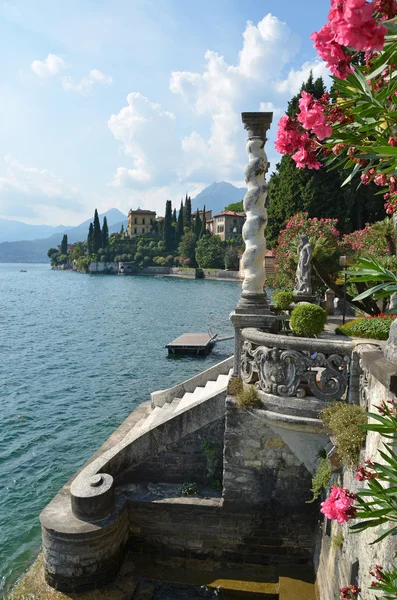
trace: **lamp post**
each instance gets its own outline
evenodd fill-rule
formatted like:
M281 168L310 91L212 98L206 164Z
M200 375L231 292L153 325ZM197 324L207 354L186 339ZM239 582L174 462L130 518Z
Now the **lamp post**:
M240 372L241 329L249 326L269 330L275 319L270 310L265 290L265 281L264 260L266 249L265 229L267 222L267 211L265 207L267 188L265 177L268 167L267 157L264 148L267 139L266 134L272 122L273 113L267 112L256 112L254 113L242 113L242 119L244 126L248 133L248 138L246 148L248 155L249 161L245 171L245 179L248 189L244 199L244 210L246 214L246 220L243 227L242 234L245 244L245 249L242 259L242 265L244 272L241 297L235 309L231 315L231 319L235 329L235 347L233 375L237 377Z

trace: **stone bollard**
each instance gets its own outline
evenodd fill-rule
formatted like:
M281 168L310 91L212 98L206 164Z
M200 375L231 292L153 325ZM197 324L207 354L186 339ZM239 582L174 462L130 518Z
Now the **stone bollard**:
M329 288L328 288L325 293L325 309L328 315L333 315L335 312L335 307L334 303L335 297L335 292Z

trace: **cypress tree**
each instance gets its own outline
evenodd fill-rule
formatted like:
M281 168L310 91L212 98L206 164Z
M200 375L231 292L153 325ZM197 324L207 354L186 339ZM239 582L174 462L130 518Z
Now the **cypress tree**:
M189 230L192 226L192 215L191 198L186 193L184 209L184 226L189 228Z
M87 239L87 252L89 256L93 253L93 244L94 232L93 223L91 222L89 226L89 229Z
M201 227L200 238L207 234L206 225L206 211L205 206L204 204L203 212L203 216L202 223Z
M62 255L66 255L67 253L68 240L67 239L67 234L64 234L61 243L60 252Z
M195 217L194 226L194 230L196 237L197 241L200 238L202 223L199 212L199 209L197 209Z
M124 233L124 226L122 223L120 231L120 235L123 235Z
M176 207L173 211L172 216L172 221L173 223L177 223L177 216Z
M174 237L174 233L172 223L173 220L172 215L172 205L171 200L167 200L166 202L164 222L163 239L165 246L166 251L171 251L173 248Z
M98 213L96 208L95 211L94 215L93 236L93 253L97 253L102 246L102 234Z
M107 244L108 246L109 233L107 221L107 217L105 216L104 216L102 228L102 248L106 248Z
M181 203L180 210L178 216L176 232L176 245L178 245L182 238L184 231L184 211L183 202L181 199Z

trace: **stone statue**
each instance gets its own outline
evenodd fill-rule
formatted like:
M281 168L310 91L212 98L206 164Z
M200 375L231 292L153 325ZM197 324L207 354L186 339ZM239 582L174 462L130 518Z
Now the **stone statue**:
M307 235L301 235L301 242L298 247L298 264L296 272L296 279L294 293L298 296L312 296L311 275L311 263L313 251L309 239Z

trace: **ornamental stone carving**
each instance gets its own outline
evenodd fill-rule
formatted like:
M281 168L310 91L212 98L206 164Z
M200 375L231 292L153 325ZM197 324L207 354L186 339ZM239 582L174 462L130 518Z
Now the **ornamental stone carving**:
M264 392L279 396L303 398L307 395L312 395L322 400L331 400L340 399L346 391L349 376L350 356L335 353L327 354L321 352L266 346L256 346L246 339L243 344L241 359L241 378L247 383L257 382L256 386Z

